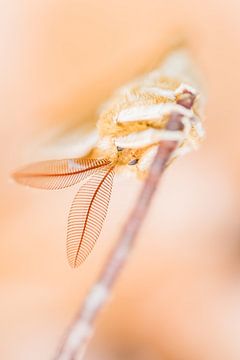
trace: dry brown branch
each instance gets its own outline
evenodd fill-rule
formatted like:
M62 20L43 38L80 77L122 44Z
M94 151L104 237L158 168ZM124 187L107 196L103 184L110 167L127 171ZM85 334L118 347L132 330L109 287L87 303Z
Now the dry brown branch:
M74 360L78 352L83 360L87 344L93 332L95 321L99 313L107 301L110 295L113 286L122 269L133 246L154 194L159 180L171 155L176 148L178 142L172 141L165 141L160 144L156 155L142 189L138 197L134 207L128 219L121 232L115 247L110 256L99 277L87 296L79 312L64 337L58 350L55 360ZM176 124L176 118L172 118L168 124L168 129L173 130L181 129ZM181 125L179 120L178 124Z

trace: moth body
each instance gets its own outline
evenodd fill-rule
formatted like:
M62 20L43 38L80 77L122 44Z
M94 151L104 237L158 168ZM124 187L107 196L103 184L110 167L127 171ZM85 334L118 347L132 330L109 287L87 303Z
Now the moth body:
M115 163L120 168L124 168L135 159L139 160L135 167L130 167L140 176L146 174L159 142L167 140L174 140L178 141L178 148L175 152L174 157L196 148L201 140L204 134L200 119L201 113L201 104L199 92L196 80L188 75L193 73L192 66L188 56L184 51L181 50L174 53L157 69L150 73L140 77L127 85L119 89L108 102L100 108L97 126L99 136L97 144L88 155L93 158L106 158ZM176 131L166 129L166 125L173 113L179 114L182 118L183 129ZM171 67L174 62L178 64L175 74ZM121 152L117 151L120 147Z
M201 101L199 88L195 79L193 67L188 56L184 51L180 50L172 53L156 70L142 76L118 90L108 102L102 106L98 113L97 130L83 131L78 156L70 159L52 160L42 161L28 165L13 174L14 179L19 183L37 188L54 190L66 188L84 181L74 199L69 213L67 235L67 254L69 263L72 267L76 267L82 263L91 251L99 235L106 216L112 188L114 174L117 169L130 169L136 172L137 176L142 177L146 175L161 142L170 142L171 148L175 149L170 160L191 150L196 149L204 134L201 122Z

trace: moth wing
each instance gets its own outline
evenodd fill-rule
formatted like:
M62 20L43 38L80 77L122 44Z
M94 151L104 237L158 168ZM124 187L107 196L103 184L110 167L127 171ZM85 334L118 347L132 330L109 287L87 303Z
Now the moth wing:
M79 190L75 197L71 207L68 220L67 239L67 253L68 261L71 267L77 267L84 261L91 251L95 244L100 234L107 212L111 194L114 174L113 166L108 166L100 170L89 179Z
M56 189L62 189L73 185L83 180L89 176L95 173L103 167L107 166L110 162L106 159L85 159L77 158L75 159L51 160L38 162L28 165L15 172L12 176L15 181L21 184L35 188L55 190Z

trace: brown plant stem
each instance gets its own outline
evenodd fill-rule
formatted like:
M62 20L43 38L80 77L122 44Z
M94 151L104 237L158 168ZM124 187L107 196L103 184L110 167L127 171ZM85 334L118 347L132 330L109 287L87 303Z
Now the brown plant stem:
M75 318L72 324L66 333L54 360L74 360L78 352L81 354L80 358L83 359L86 347L93 331L95 321L99 313L107 301L111 292L113 286L127 260L129 253L135 242L138 233L148 210L149 206L157 187L159 181L166 165L177 145L176 141L164 141L159 146L155 157L141 191L138 197L134 207L130 215L121 232L115 247L110 255L108 260L95 284L93 286L86 298L81 309ZM169 120L169 129L172 125Z

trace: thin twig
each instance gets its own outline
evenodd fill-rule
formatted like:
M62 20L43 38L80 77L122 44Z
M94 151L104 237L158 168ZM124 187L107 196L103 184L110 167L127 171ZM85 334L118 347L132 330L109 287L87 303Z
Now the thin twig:
M160 144L156 155L144 184L133 209L126 223L121 232L117 243L99 277L87 296L83 305L66 334L61 344L57 354L54 360L72 360L76 358L77 353L81 354L80 358L83 359L87 344L93 332L95 321L99 313L107 301L111 292L113 286L122 269L133 246L154 194L159 180L171 155L176 148L178 142L172 141L165 141Z

